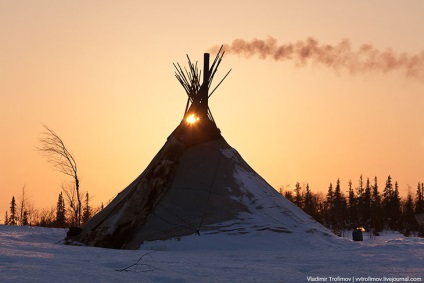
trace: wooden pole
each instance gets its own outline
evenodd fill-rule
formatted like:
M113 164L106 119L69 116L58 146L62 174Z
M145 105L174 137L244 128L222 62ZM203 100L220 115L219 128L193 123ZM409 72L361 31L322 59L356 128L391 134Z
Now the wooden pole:
M208 53L204 53L204 58L203 79L203 84L207 85L205 86L207 87L209 83L209 77L210 75L209 70L209 66L210 54Z
M208 100L209 94L208 96L209 88L208 90L209 86L210 73L209 66L210 54L208 53L204 53L204 60L203 75L203 79L200 96L201 100L202 110L204 116L207 116L208 106Z

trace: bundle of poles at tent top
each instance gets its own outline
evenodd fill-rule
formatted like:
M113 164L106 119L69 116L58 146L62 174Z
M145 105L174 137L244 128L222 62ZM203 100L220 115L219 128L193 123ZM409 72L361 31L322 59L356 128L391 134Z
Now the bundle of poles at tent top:
M182 68L179 63L173 64L176 70L175 75L177 79L183 87L188 96L186 107L184 113L184 117L194 112L202 118L206 115L214 123L214 119L208 106L208 99L215 91L232 70L230 69L220 82L216 86L209 94L209 92L212 82L224 55L223 46L221 46L210 68L209 65L209 61L210 53L204 53L203 81L201 83L200 80L202 72L198 66L197 61L193 64L188 55L187 56L189 68Z

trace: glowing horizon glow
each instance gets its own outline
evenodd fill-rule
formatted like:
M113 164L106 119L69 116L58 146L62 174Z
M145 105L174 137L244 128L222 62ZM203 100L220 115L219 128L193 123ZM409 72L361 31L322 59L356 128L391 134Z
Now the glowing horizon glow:
M192 124L196 123L199 119L199 117L198 117L194 114L189 115L186 119L186 122L190 124Z

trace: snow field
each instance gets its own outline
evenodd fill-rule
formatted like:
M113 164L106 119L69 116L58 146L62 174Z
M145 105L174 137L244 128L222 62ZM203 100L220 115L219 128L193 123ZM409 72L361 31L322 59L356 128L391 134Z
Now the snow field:
M21 227L0 225L0 282L308 282L315 278L327 278L327 282L338 282L343 278L419 278L424 280L424 238L406 238L398 234L387 233L374 239L364 236L364 242L354 242L346 238L323 237L310 233L301 238L292 233L274 233L266 231L235 236L218 234L208 235L193 235L179 239L151 242L143 245L140 250L116 250L79 246L66 246L61 243L67 230L36 227ZM142 256L144 256L137 266L129 267ZM115 271L128 267L128 271Z

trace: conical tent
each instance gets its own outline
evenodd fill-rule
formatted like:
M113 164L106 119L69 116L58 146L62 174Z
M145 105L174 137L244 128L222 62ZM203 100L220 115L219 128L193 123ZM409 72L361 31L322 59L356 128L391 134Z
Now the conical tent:
M188 94L188 101L182 122L171 134L164 145L141 175L113 199L111 203L82 226L80 234L66 237L68 242L78 242L93 246L128 249L137 249L144 241L164 240L194 234L228 233L233 235L266 231L272 231L276 233L310 232L311 228L324 234L329 232L277 192L246 163L238 152L229 145L221 135L214 121L208 105L210 83L224 54L220 51L209 69L209 54L205 55L203 83L199 83L200 73L196 64L189 63L190 71L184 71L179 65L175 65L177 70L176 75Z

